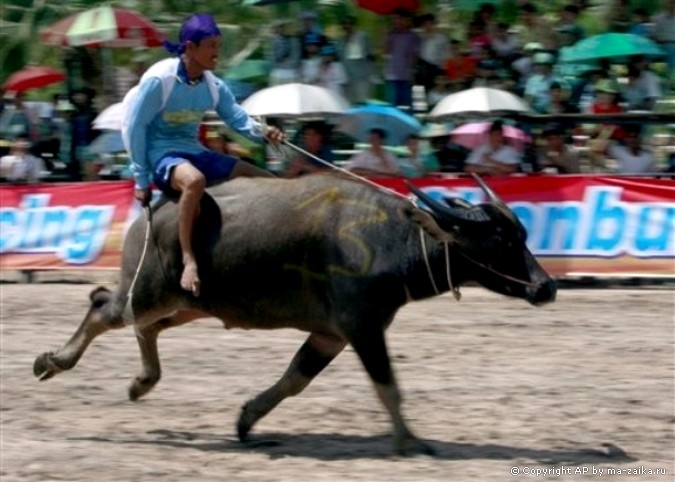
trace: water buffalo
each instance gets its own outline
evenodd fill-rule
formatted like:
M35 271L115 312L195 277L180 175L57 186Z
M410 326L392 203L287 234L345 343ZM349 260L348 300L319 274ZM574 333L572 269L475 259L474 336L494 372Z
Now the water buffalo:
M490 202L474 206L460 200L437 201L412 188L427 207L420 210L411 202L360 182L330 175L314 175L295 180L263 179L236 179L218 187L203 199L194 241L204 287L198 298L181 289L179 282L182 268L177 232L177 208L174 202L162 201L153 206L152 231L146 256L138 269L147 226L141 217L131 227L124 244L120 282L114 292L98 287L90 295L91 305L82 324L62 349L37 356L33 372L43 381L74 367L92 340L108 330L134 324L143 364L128 391L132 401L148 393L159 381L161 372L157 346L159 332L204 317L218 317L227 327L268 329L291 327L310 333L279 381L246 403L237 422L238 437L244 442L253 425L287 397L298 394L350 343L360 358L392 420L394 451L429 450L408 428L400 412L401 399L388 356L384 333L399 309L408 302L428 298L472 282L503 295L521 298L536 305L554 301L557 287L526 247L526 231L508 207L476 176ZM123 316L129 288L137 274L132 299L133 319Z

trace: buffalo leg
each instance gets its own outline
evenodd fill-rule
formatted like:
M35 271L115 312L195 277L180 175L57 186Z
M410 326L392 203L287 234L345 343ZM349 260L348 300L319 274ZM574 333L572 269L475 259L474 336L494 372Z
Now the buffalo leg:
M335 336L316 333L312 333L296 354L282 377L272 386L258 395L243 406L237 425L238 436L241 441L245 441L250 430L257 421L266 415L287 397L296 395L302 392L309 384L343 349L346 345L345 341Z
M135 401L152 390L161 378L161 366L159 358L158 347L157 343L158 335L165 329L181 325L202 317L209 316L199 311L182 311L172 316L161 319L154 323L140 327L136 327L136 336L140 351L141 357L141 370L134 379L129 388L129 396L130 400Z
M90 296L93 302L100 303L101 306L96 305L91 308L76 331L63 347L55 352L45 352L36 358L33 369L34 375L42 381L49 379L61 372L72 369L77 363L92 341L101 334L111 329L119 329L125 326L122 319L121 310L117 310L112 302L112 294L104 288L97 288Z
M383 331L370 330L365 332L361 332L350 340L352 345L374 383L377 395L390 414L393 425L393 442L395 452L403 456L408 448L428 454L434 453L432 448L420 440L409 430L401 412L401 397L390 362Z

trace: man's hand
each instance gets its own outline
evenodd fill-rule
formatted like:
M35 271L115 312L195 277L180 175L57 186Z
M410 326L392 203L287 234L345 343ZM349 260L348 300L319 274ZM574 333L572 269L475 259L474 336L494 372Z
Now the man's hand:
M141 202L142 206L145 207L149 205L152 198L151 188L147 188L145 189L135 189L134 196L137 200Z
M272 126L267 126L265 129L265 134L264 136L266 140L274 144L279 144L285 140L285 136L283 132L279 128Z

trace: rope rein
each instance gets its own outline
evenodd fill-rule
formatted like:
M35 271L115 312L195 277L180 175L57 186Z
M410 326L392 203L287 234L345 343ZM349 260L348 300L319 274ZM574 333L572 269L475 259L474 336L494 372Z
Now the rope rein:
M127 325L133 324L134 319L132 303L133 291L143 264L147 251L149 243L152 225L152 214L149 206L144 206L143 209L146 221L146 228L143 248L133 279L127 292L125 305L123 315L124 324Z

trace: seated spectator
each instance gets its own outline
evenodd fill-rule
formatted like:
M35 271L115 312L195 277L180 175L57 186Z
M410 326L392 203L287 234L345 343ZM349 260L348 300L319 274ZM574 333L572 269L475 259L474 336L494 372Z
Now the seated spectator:
M368 177L389 176L395 176L402 175L397 158L384 148L384 141L386 138L386 133L383 129L375 128L370 131L369 142L370 140L370 147L352 156L346 168L355 174Z
M12 143L10 153L0 158L0 176L12 183L26 183L31 184L38 183L45 172L45 167L43 161L39 158L29 153L30 144L28 136L24 135L18 135Z
M567 4L560 12L560 22L556 30L560 36L569 36L569 38L564 41L573 44L581 40L585 37L585 33L578 20L580 12L579 7L573 4ZM562 38L558 40L562 42Z
M227 134L218 132L217 130L208 130L205 135L205 140L204 144L210 149L220 153L248 160L252 160L252 154L250 150L233 141Z
M653 153L642 145L642 139L641 135L642 127L639 125L629 125L624 127L625 135L621 142L613 141L607 142L604 146L598 145L594 146L594 153L600 153L604 151L609 158L614 159L617 163L617 172L623 174L635 174L653 172L655 160Z
M520 171L521 158L519 152L511 146L507 144L503 131L503 121L494 121L489 129L487 141L475 148L471 153L466 161L465 171L467 172L488 175L506 175Z
M553 69L554 59L553 55L547 52L539 52L534 55L533 59L535 71L527 80L525 86L524 98L532 107L536 111L540 113L546 112L549 107L551 101L550 90L551 85L555 82L561 83L553 73Z
M504 62L509 63L516 59L518 46L516 38L509 33L509 26L504 23L498 23L493 36L491 46L496 56Z
M302 138L301 147L312 155L332 164L334 161L334 154L328 140L330 129L325 123L318 121L315 121L306 123L302 130ZM292 157L288 166L283 177L293 178L316 172L325 170L330 168L312 157L298 152L297 154Z
M642 56L635 56L631 60L628 66L628 84L624 90L623 95L628 104L628 110L653 110L656 103L663 95L660 78L652 71L648 67L648 60Z
M345 90L344 88L348 81L347 75L343 65L337 58L337 49L331 44L326 44L320 48L320 63L318 69L318 75L315 84L325 88L341 96L345 97Z
M618 114L624 112L619 103L619 89L615 82L609 79L603 79L595 86L596 95L595 100L590 107L590 112L594 114ZM591 137L600 141L611 138L617 140L623 139L624 131L621 126L609 124L597 124L591 132Z
M547 127L543 132L544 144L538 149L536 161L537 169L546 172L552 172L562 174L571 174L580 173L580 162L578 152L565 142L566 137L566 132L563 126L555 125Z
M453 91L458 91L467 87L471 82L476 71L477 63L475 59L471 56L471 51L466 48L461 49L453 49L451 56L446 60L445 67L445 72Z
M406 139L406 146L408 151L408 155L402 159L402 165L401 169L406 177L421 177L440 170L440 165L432 152L425 152L421 149L420 142L420 136L413 134Z

